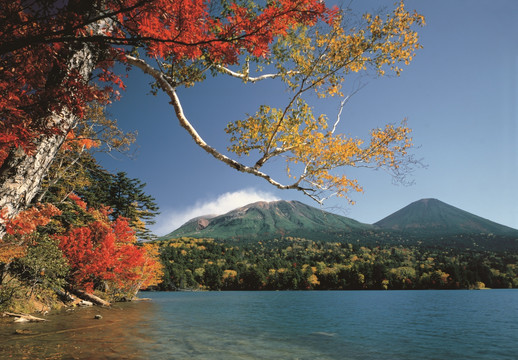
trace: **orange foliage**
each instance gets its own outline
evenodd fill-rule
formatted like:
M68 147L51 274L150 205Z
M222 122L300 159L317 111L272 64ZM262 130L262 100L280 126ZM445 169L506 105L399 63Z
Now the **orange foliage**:
M156 260L158 256L158 249L150 245L137 246L135 233L129 225L127 219L121 217L112 222L108 217L112 209L105 207L98 209L88 209L86 204L77 194L70 194L69 199L73 201L87 214L93 217L94 221L84 226L72 227L64 234L55 236L59 242L59 246L71 267L71 276L70 280L73 286L90 291L102 283L109 283L111 287L115 287L122 290L127 289L150 286L157 283L162 274L160 263Z
M245 51L256 56L266 57L274 37L298 25L313 25L318 19L332 16L320 0L278 0L268 4L261 10L255 10L241 5L231 4L224 15L213 16L210 1L202 0L179 1L163 0L140 1L134 0L93 0L82 2L82 6L61 6L59 1L41 1L32 6L22 1L3 1L0 10L2 22L2 35L0 39L0 91L3 95L0 100L0 162L4 151L19 146L29 154L35 151L35 139L57 133L65 135L65 131L58 122L49 127L49 122L40 120L52 113L60 114L63 109L67 109L80 118L85 115L86 104L93 101L110 102L111 97L119 97L113 86L124 88L121 78L111 71L116 61L125 61L125 50L119 45L139 45L150 58L169 58L178 63L207 57L217 63L228 64L237 63L238 59ZM83 76L80 69L70 69L70 60L75 54L77 47L68 45L71 40L104 46L106 56L92 65L98 72L98 79L108 84L103 88ZM92 17L100 20L92 26ZM105 9L106 19L98 9Z
M87 205L79 196L74 193L72 193L68 195L68 198L73 201L74 201L75 204L81 208L81 209L86 210Z
M5 207L0 213L0 220L5 223L6 231L8 235L27 235L33 233L38 226L43 226L49 223L52 217L61 214L61 211L51 204L37 204L37 205L19 213L14 219L7 219L6 216L7 210Z
M38 226L43 226L49 223L52 217L61 214L60 210L50 204L37 204L37 205L19 213L14 219L7 218L7 209L5 208L0 211L0 221L5 224L7 236L0 240L0 263L9 263L15 259L25 256L27 247L30 240L30 235L36 230Z
M144 257L145 261L142 267L141 266L142 281L140 285L140 289L145 289L151 286L156 286L162 280L163 272L163 266L159 259L159 249L160 247L158 243L146 243L141 247L144 251Z
M20 245L13 243L0 243L0 263L11 263L14 259L23 257L26 253L26 246Z
M71 279L72 285L90 291L101 281L112 281L121 286L128 281L132 282L140 278L136 270L143 265L145 261L143 252L134 245L135 237L126 220L118 219L110 223L95 221L84 227L73 228L63 235L55 236L59 241L59 246L67 259L71 268Z
M70 150L75 147L90 149L96 147L100 145L99 141L94 140L86 138L81 138L76 136L74 131L72 130L67 134L65 143L62 145L62 149L65 150Z
M70 280L72 285L90 291L101 282L109 282L113 286L123 289L146 287L157 284L163 274L161 265L158 259L158 245L146 244L141 247L136 244L135 234L125 218L119 218L114 221L110 221L108 216L111 210L106 207L98 209L87 209L87 204L78 196L72 193L68 198L77 204L80 212L90 215L94 220L85 226L70 227L64 234L54 236L59 242L59 246L71 268ZM7 234L4 239L0 240L0 263L8 263L17 258L25 256L27 246L32 239L31 235L41 226L48 224L53 216L60 215L61 211L51 204L39 204L33 207L21 212L13 219L6 218L7 210L3 209L0 213L0 220L4 222Z

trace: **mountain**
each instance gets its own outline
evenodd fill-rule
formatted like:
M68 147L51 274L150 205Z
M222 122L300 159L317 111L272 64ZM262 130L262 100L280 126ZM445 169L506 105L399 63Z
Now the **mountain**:
M475 215L435 199L422 199L412 203L379 221L373 225L379 229L390 230L406 233L433 235L485 234L491 234L499 236L511 236L518 237L518 230L496 223L484 218Z
M199 232L200 231L207 227L211 220L212 219L218 215L205 215L203 216L196 217L192 219L191 219L181 226L180 228L175 231L177 231L181 229L182 232L186 234ZM170 235L166 235L167 238L170 238ZM182 236L190 236L188 235L179 235Z
M220 216L202 216L189 221L171 233L160 238L162 240L180 237L211 238L222 239L242 239L246 240L261 239L267 239L285 236L298 237L317 240L337 240L344 239L349 235L373 229L372 225L364 224L346 217L334 214L309 206L297 201L275 201L273 202L258 202L241 207Z
M395 245L413 246L418 245L501 251L502 250L518 250L518 230L504 226L457 208L435 199L421 199L401 209L372 225L364 224L349 218L334 214L294 201L258 202L241 207L220 216L211 215L198 217L190 220L174 231L158 239L167 240L180 237L211 238L222 240L237 240L254 241L290 237L318 241L346 242L360 244L364 246Z

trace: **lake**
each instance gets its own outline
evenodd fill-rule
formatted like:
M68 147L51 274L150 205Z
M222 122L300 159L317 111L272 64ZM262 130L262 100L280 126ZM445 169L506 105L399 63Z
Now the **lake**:
M260 292L158 292L140 294L153 301L116 304L112 309L86 308L60 312L48 316L49 322L3 326L0 330L0 359L270 359L366 359L516 359L518 352L518 290L483 290L479 291L314 291ZM16 329L27 330L29 334L13 335ZM97 313L103 316L99 321L93 318Z

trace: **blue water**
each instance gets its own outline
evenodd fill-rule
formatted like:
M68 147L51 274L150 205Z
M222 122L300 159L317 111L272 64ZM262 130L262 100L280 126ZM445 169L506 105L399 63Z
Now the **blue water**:
M201 292L145 293L154 301L119 305L111 310L95 308L52 315L48 324L18 325L33 331L34 335L7 336L0 340L0 354L21 352L42 358L91 359L341 359L518 359L518 290L485 290L481 291L368 291L288 292ZM104 315L102 320L93 320L94 313Z

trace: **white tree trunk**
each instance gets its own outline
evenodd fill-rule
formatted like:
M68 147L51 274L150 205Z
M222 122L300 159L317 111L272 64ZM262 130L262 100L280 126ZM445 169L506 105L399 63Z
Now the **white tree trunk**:
M76 116L66 109L59 114L52 114L47 121L51 125L61 130L60 134L48 136L43 136L35 141L36 145L36 152L29 156L18 148L13 149L0 168L0 209L7 208L7 217L11 218L30 204L40 187L41 182L64 140L69 130L74 127L78 120ZM69 70L78 70L84 80L88 80L95 66L99 53L96 47L88 44L83 44L81 48L76 51L69 61ZM5 227L0 222L0 240L5 233Z

